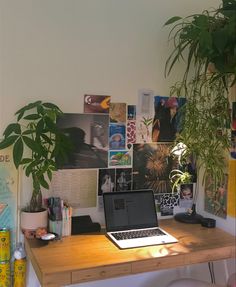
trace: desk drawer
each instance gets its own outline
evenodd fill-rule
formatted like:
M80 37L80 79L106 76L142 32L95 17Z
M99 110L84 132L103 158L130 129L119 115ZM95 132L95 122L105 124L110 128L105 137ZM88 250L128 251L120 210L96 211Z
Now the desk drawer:
M108 266L110 267L103 266L105 267L92 268L88 270L84 270L76 271L72 272L72 284L94 280L98 280L115 277L118 276L122 276L126 275L131 274L131 265L129 264L119 264L121 265Z

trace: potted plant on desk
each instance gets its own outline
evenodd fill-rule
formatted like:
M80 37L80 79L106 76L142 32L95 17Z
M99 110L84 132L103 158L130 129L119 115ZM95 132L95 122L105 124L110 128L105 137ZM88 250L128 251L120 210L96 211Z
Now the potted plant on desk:
M64 113L54 104L40 101L36 101L23 107L14 114L17 116L16 122L9 124L3 134L4 138L0 143L0 150L12 145L13 151L13 158L14 164L17 169L22 166L25 174L27 177L31 176L33 184L33 189L31 198L29 204L21 212L21 230L35 230L39 227L47 227L47 210L42 205L42 195L41 188L49 189L49 182L51 181L53 171L57 170L57 159L65 160L70 147L70 142L66 136L56 127L56 118Z

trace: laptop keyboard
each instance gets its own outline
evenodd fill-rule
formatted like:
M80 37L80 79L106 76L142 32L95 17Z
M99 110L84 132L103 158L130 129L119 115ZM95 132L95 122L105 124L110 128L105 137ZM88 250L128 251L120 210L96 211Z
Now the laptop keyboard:
M123 240L139 238L148 237L150 237L164 235L166 234L159 229L157 228L155 229L141 230L137 230L122 232L117 232L111 233L116 239L117 240Z

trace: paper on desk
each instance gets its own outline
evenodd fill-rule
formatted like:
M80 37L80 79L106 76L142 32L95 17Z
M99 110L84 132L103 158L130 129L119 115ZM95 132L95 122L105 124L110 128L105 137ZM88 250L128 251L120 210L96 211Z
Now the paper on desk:
M65 170L60 170L54 173L52 180L52 188L53 196L58 196L74 208L80 208L95 207L97 199L96 195L97 191L97 170L89 169L90 170L80 169L67 169Z

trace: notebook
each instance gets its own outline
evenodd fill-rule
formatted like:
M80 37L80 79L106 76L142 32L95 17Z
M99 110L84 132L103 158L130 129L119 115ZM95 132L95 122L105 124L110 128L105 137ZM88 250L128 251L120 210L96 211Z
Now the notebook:
M134 190L130 191L116 192L103 193L106 230L107 236L121 249L162 244L178 242L178 240L159 227L157 217L155 206L154 195L152 190Z

